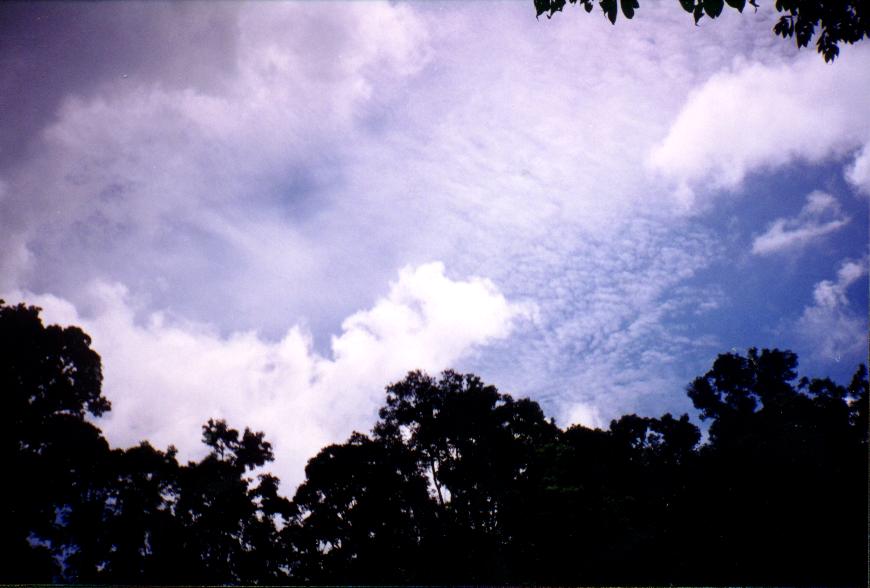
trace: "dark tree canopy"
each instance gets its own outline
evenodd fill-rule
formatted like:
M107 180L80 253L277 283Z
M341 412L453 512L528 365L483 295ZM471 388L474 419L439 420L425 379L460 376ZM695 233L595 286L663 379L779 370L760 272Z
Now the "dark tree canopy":
M268 582L286 578L283 553L276 540L291 503L277 494L277 479L265 473L255 482L245 474L273 459L271 449L261 433L239 432L222 421L210 421L203 427L203 440L212 451L202 461L179 465L174 448L159 452L147 443L125 450L111 449L98 428L85 419L86 413L97 417L111 408L101 391L101 358L90 348L90 338L76 327L43 326L37 307L6 306L0 300L0 394L5 406L0 412L0 458L8 471L0 497L0 583L61 581L152 584L183 583Z
M6 561L4 567L4 581L49 581L60 571L47 544L64 542L56 519L77 496L78 490L99 473L108 448L99 431L83 419L86 412L98 416L110 408L109 402L101 394L102 376L100 358L90 347L90 338L76 327L43 326L37 307L6 306L0 300L0 391L4 405L0 413L0 456L8 474L2 488L3 528L0 551Z
M101 361L80 329L42 325L37 308L0 304L0 394L7 408L1 412L0 456L8 471L0 498L0 583L65 582L140 584L648 584L713 585L752 584L854 586L867 584L868 384L866 367L860 366L847 387L826 379L799 378L796 354L774 349L719 355L708 372L688 385L687 393L707 428L706 442L690 415L652 417L629 414L613 420L607 430L556 426L535 402L503 394L474 375L445 371L437 378L416 371L386 388L386 398L370 434L353 433L346 442L325 447L307 463L305 480L290 501L279 493L279 479L262 471L274 455L262 433L235 429L222 420L209 420L201 431L208 454L198 462L179 463L174 447L162 451L145 442L126 450L112 448L85 415L98 415L111 408L101 393Z
M793 37L798 48L806 47L815 36L817 50L827 62L833 61L839 53L839 43L854 44L870 35L870 3L865 0L775 0L774 6L781 15L773 30L775 34L785 39ZM749 5L757 9L759 5L753 0L678 0L681 7L692 15L696 24L704 17L714 19L721 15L726 6L741 12ZM598 0L599 6L610 22L615 24L620 10L626 18L631 19L639 7L639 0ZM595 0L533 0L538 17L544 13L549 17L562 10L568 2L582 5L587 13L594 9Z
M346 444L329 446L308 463L307 478L293 501L298 509L293 526L297 579L322 583L358 583L735 584L855 585L866 582L866 450L867 378L863 365L847 388L826 380L796 379L797 357L789 351L750 349L746 355L724 354L688 388L690 398L710 425L708 442L701 445L701 431L686 415L655 418L627 415L613 421L607 431L576 426L563 431L546 419L536 403L502 394L473 375L446 371L438 379L416 371L390 387L372 437L355 433Z
M436 571L424 568L427 530L432 528L435 512L428 495L426 481L412 457L402 445L356 433L345 444L326 447L306 466L306 482L301 485L295 495L293 524L287 530L292 552L294 575L298 581L318 583L417 584L425 582Z

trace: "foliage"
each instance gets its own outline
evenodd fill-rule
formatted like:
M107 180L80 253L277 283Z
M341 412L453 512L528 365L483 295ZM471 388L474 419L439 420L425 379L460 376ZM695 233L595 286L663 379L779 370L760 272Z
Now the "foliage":
M100 469L108 447L95 427L82 419L86 412L98 416L110 408L109 402L101 394L102 373L99 356L90 348L90 338L76 327L42 326L38 309L21 305L9 307L0 302L0 390L5 406L0 412L0 456L10 475L0 497L4 529L0 551L4 558L4 581L47 581L60 571L48 546L50 540L56 545L64 541L57 519L63 516L78 492Z
M870 14L867 1L861 0L823 1L813 0L776 0L774 6L781 15L773 29L774 33L784 39L794 38L797 47L806 47L815 35L817 51L824 56L826 62L833 61L839 53L839 43L853 44L870 35ZM696 25L704 16L714 19L721 15L726 5L742 13L747 4L757 9L759 5L753 0L679 0L680 6L693 16ZM620 10L626 19L631 19L639 7L639 0L598 0L599 6L611 23L615 24ZM547 14L548 18L563 10L567 2L581 4L587 13L594 9L594 0L533 0L537 15Z
M797 357L789 351L753 349L719 356L709 371L689 384L687 393L707 427L706 440L688 415L655 418L629 414L611 422L608 429L558 428L535 402L503 394L474 375L446 371L437 378L415 371L390 386L371 434L353 433L345 443L329 445L311 459L292 502L279 494L279 479L261 470L274 456L262 433L232 429L224 420L209 420L203 427L203 441L210 452L201 461L179 464L175 449L157 450L146 442L128 449L112 449L88 417L100 416L111 407L100 391L102 365L87 336L75 327L42 326L37 308L0 305L0 391L8 409L1 412L0 454L12 475L3 483L0 582L66 582L161 584L424 584L733 584L866 585L868 378L862 365L847 387L826 379L797 378Z
M316 583L353 583L376 584L390 583L419 584L428 578L421 568L422 559L428 546L423 543L432 524L433 509L427 491L426 481L411 456L401 444L354 433L346 443L325 448L307 464L305 482L299 488L294 498L295 518L287 530L289 543L293 548L293 570L297 580Z
M76 327L43 326L37 307L5 306L0 300L0 392L6 406L0 413L0 457L10 473L0 498L0 514L2 518L0 582L45 582L55 580L108 583L270 582L285 578L283 549L276 548L276 537L290 511L290 502L277 494L278 480L267 474L259 475L257 484L245 474L273 459L270 445L258 434L246 429L242 435L222 421L209 421L203 429L203 440L212 451L202 461L179 465L174 447L162 453L145 442L127 450L111 449L98 428L84 418L88 414L96 418L111 408L101 391L102 370L99 356L90 348L90 338Z

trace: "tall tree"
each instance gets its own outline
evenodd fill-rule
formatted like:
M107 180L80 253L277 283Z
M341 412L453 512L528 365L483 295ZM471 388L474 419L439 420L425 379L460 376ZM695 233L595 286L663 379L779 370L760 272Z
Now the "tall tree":
M404 440L420 466L428 475L441 513L442 535L447 538L446 548L457 575L445 581L499 582L508 580L513 563L508 556L510 546L515 538L512 527L520 521L537 449L557 439L557 428L546 420L538 404L527 400L516 401L474 375L445 371L438 380L419 372L410 373L404 380L388 387L386 402L375 430L381 436Z
M53 556L51 546L65 542L64 523L71 516L84 510L76 505L89 481L101 467L108 454L108 446L98 430L84 419L86 414L98 416L109 410L110 404L101 393L102 372L100 358L90 347L91 339L76 327L44 326L39 316L40 309L23 305L7 306L0 299L0 392L4 405L0 413L0 457L9 475L1 486L0 507L4 530L0 535L3 581L16 582L49 581L60 576L62 570Z
M211 452L200 461L179 466L173 447L164 453L145 443L127 450L111 449L98 428L84 418L88 415L99 416L111 407L101 392L102 370L99 356L90 348L91 339L76 327L43 326L37 307L7 306L0 300L0 390L5 408L0 411L0 457L10 474L0 486L0 582L45 582L54 581L114 583L261 583L285 581L287 556L279 534L290 515L291 503L279 495L277 477L263 473L252 479L252 472L272 460L272 449L261 433L231 429L224 421L210 421L203 427L203 439Z
M797 356L789 351L752 349L745 355L721 354L710 371L687 387L689 396L709 424L710 443L702 449L703 466L698 483L699 508L711 503L719 506L705 509L708 526L705 552L697 554L702 565L723 582L850 585L866 583L867 534L866 369L862 365L848 388L824 379L797 379Z
M296 516L289 539L298 580L324 582L416 582L419 577L438 582L715 584L744 582L843 585L861 584L865 579L866 528L867 372L862 366L846 388L827 380L796 379L797 358L788 351L750 349L746 356L727 354L718 357L711 370L688 387L689 396L709 425L707 444L687 415L655 418L629 415L614 420L607 431L576 426L562 431L546 420L536 403L502 394L475 376L446 372L438 379L415 371L390 387L372 438L356 433L346 444L327 447L307 466L307 479L295 497ZM380 525L389 520L390 534Z
M175 580L185 583L219 583L236 582L247 583L280 582L286 574L281 562L275 558L273 546L278 537L278 528L290 513L290 503L277 496L277 479L270 475L260 475L257 486L247 473L273 460L271 445L265 441L263 433L247 429L241 434L222 420L210 420L203 427L203 441L212 451L199 462L191 462L179 471L178 495L173 511L184 529L182 551L188 563L187 576L183 575Z
M208 456L180 466L173 448L161 452L144 442L127 450L112 449L86 415L101 415L110 406L100 391L101 367L86 335L74 327L42 326L37 308L0 304L0 392L8 410L0 411L0 456L11 473L1 486L0 582L63 581L105 583L384 583L461 582L579 584L646 583L710 584L717 583L861 585L867 582L868 373L862 365L846 387L827 379L797 378L797 357L789 351L756 349L718 356L711 369L688 386L687 393L707 426L707 443L689 417L623 415L604 430L575 426L562 431L529 399L514 399L472 375L446 371L437 379L416 371L388 387L385 402L371 436L354 433L346 443L328 446L311 459L292 503L279 494L279 480L261 470L274 456L262 433L235 430L222 420L211 420L202 428Z
M287 528L288 542L292 545L293 575L297 581L319 583L416 584L431 582L437 570L427 567L426 556L431 546L425 543L434 523L434 508L427 491L427 483L417 463L404 445L391 440L354 433L345 444L326 446L306 466L306 480L298 489L294 498L295 514L294 524Z

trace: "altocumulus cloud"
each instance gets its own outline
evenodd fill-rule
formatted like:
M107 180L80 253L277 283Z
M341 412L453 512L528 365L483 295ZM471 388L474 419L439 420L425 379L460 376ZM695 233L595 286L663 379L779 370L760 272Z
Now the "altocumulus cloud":
M1 149L0 184L0 290L42 294L25 298L67 312L64 322L85 324L104 356L111 395L127 395L104 425L119 444L148 437L194 451L202 419L223 414L237 425L263 428L278 443L286 478L297 481L300 464L325 442L370 426L373 406L388 381L415 367L471 370L510 393L533 396L561 421L600 424L626 411L653 413L686 408L681 386L726 345L717 335L731 287L704 271L730 253L721 227L704 216L714 195L709 178L840 156L852 183L863 181L864 159L851 159L866 139L866 74L857 62L866 54L848 49L832 68L771 37L773 13L731 14L694 28L678 5L651 4L624 28L582 16L536 21L526 3L373 3L37 4L20 9L26 18L52 7L57 29L0 57L0 88L22 88L13 103L18 132L0 128ZM788 204L747 227L745 235L760 235L768 218L788 219L815 186L804 186ZM691 186L694 202L674 201L673 184ZM837 238L860 225L851 199L839 199L853 220ZM773 118L780 102L796 105L788 122ZM835 129L815 137L819 111ZM534 300L533 320L511 301ZM425 263L442 259L451 279ZM650 153L659 153L653 175L644 165ZM475 314L457 311L480 296ZM837 252L834 262L863 251ZM199 376L180 376L189 364Z
M511 378L480 364L482 374L520 393L536 394L606 339L611 345L582 364L599 366L605 354L608 368L569 373L572 380L596 377L596 394L608 395L612 370L635 351L639 334L657 331L659 296L706 262L706 237L680 239L686 254L671 255L668 207L639 167L647 145L661 134L663 118L650 115L672 101L675 87L687 91L694 78L693 64L668 56L692 51L707 38L674 37L662 22L684 27L680 12L651 14L640 34L599 24L582 37L589 59L576 60L577 31L566 20L544 29L524 10L494 11L488 4L461 10L389 4L306 5L277 3L213 12L204 5L187 5L190 13L163 15L164 24L143 27L151 34L180 18L200 34L197 23L213 18L225 23L219 60L180 42L177 52L165 50L180 33L163 37L153 59L130 58L101 66L114 74L87 88L69 88L37 134L38 150L4 170L0 288L52 294L70 302L86 319L95 303L87 283L122 283L147 314L161 308L169 316L213 325L226 341L253 327L277 336L297 321L310 326L317 346L333 322L370 303L397 267L440 258L457 276L488 275L512 298L534 298L544 305L533 345L525 337L499 352L513 363ZM106 5L106 21L125 25L157 17L140 6ZM710 33L717 46L737 47L733 31L749 21L723 19ZM614 35L631 46L635 58L611 61L606 69L593 64L611 54L606 41ZM540 46L547 46L561 57L542 61ZM630 337L611 336L631 324ZM116 45L89 53L107 56Z
M411 369L438 371L493 340L508 337L516 321L534 317L533 305L508 302L491 282L485 279L451 280L440 262L403 269L387 294L367 310L357 312L343 321L342 332L331 339L332 356L324 357L313 351L311 339L304 329L295 325L278 341L266 341L254 332L240 332L224 338L208 325L170 322L160 313L150 313L144 322L136 321L135 303L122 285L95 283L89 288L94 315L82 316L70 302L54 296L12 292L6 299L24 298L42 307L44 321L81 325L90 335L104 362L104 390L114 409L98 423L114 445L127 446L146 438L159 447L175 444L184 458L201 455L200 426L209 418L224 418L234 425L263 430L276 449L276 463L272 466L289 490L301 480L304 463L324 445L344 438L353 430L369 430L383 397L384 384L398 379Z

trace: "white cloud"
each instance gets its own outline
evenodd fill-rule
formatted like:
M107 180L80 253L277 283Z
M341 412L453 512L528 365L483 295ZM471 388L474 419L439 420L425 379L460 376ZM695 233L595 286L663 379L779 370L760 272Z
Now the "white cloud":
M849 223L851 219L843 214L839 202L832 195L819 191L808 194L806 203L797 216L790 218L779 218L773 221L765 232L754 239L752 245L752 254L765 255L800 248L817 239L836 231Z
M332 338L332 357L324 357L313 351L310 337L301 327L291 327L279 341L266 341L253 332L238 332L223 338L209 325L170 322L160 313L149 313L144 323L135 319L137 303L121 285L92 284L90 314L81 314L71 303L53 295L15 294L4 296L10 303L22 298L43 308L44 322L79 325L92 336L94 349L102 356L105 376L104 392L113 405L112 411L98 423L112 444L127 446L146 438L161 448L174 443L185 458L201 455L200 428L208 418L226 418L232 426L263 430L275 447L276 461L271 469L283 479L288 490L301 480L304 463L327 443L341 441L354 429L366 431L373 425L385 385L400 378L412 368L439 372L480 346L509 335L515 321L532 312L527 305L511 303L486 279L451 280L439 262L403 269L387 295L368 310L359 312L345 319L341 334Z
M94 279L130 288L115 306L146 318L162 308L165 322L153 328L117 311L119 330L102 329L115 348L154 347L153 340L203 353L210 366L234 366L233 375L249 371L256 382L282 377L327 386L338 362L380 394L384 367L425 359L440 365L455 355L432 340L476 341L487 312L413 331L428 310L416 303L381 306L374 299L398 268L440 258L457 275L489 275L510 300L533 298L540 310L522 331L489 345L481 357L465 355L462 364L513 393L546 399L559 417L574 403L597 407L601 419L632 409L647 391L679 390L685 382L674 375L679 359L711 344L709 335L679 332L671 318L720 304L701 287L676 293L717 255L712 233L680 218L668 186L647 175L643 160L678 114L689 92L741 55L770 65L738 66L718 78L739 77L746 71L789 71L793 48L770 35L770 14L727 15L694 28L689 15L667 3L649 5L624 27L575 12L538 22L523 5L363 3L269 3L232 6L224 21L221 59L211 63L210 50L161 66L197 43L187 38L179 50L170 40L185 30L165 36L159 60L141 46L150 75L115 76L66 101L34 149L2 178L8 187L0 208L0 287L51 293L70 301L82 317L100 317L87 286ZM218 370L211 384L274 390ZM280 356L270 365L289 366L286 357L331 357L324 363L310 359L269 373L263 354ZM197 22L209 22L211 5L189 4ZM292 402L283 428L320 430L290 414ZM365 412L369 396L353 394L342 400ZM189 444L195 443L201 414L191 412ZM837 77L848 63L847 52L825 75ZM205 385L189 381L207 403ZM329 341L345 317L343 334ZM798 58L798 72L811 67Z
M716 340L705 333L681 329L678 321L722 304L723 294L716 289L684 285L719 253L712 237L689 226L664 227L654 220L635 218L611 225L618 238L589 239L584 242L559 232L545 237L516 261L525 281L512 287L534 297L541 311L531 327L518 332L508 341L487 350L487 363L462 366L519 395L532 395L562 425L578 421L588 425L604 425L624 412L669 410L678 412L687 408L685 396L673 393L682 389L691 373L693 356L707 356L718 347ZM575 406L595 407L598 421L579 411ZM526 267L533 265L535 272L527 272Z
M847 294L848 288L867 275L870 258L866 257L859 260L847 260L842 263L837 273L836 281L824 280L816 284L813 291L813 304L805 308L796 325L796 329L799 335L812 344L815 355L824 359L838 361L845 356L866 354L868 342L866 315L862 312L855 312L850 306Z
M486 274L509 293L542 301L540 343L528 358L521 340L505 356L527 358L514 369L527 375L506 384L536 382L519 393L534 393L574 361L576 352L609 342L608 351L594 356L613 370L632 353L614 350L655 332L662 295L706 263L705 238L676 239L667 231L673 206L666 191L648 182L641 162L676 104L696 80L754 43L753 21L729 17L708 25L702 35L691 35L691 23L681 11L652 7L627 30L577 14L543 24L518 8L495 12L487 5L445 10L406 4L352 4L337 11L322 5L273 4L238 10L233 68L207 87L163 83L162 75L110 80L103 91L67 100L44 135L40 151L11 178L25 242L39 263L0 276L0 285L54 293L82 308L90 295L82 289L91 279L123 283L150 308L163 308L169 316L213 323L223 335L257 326L275 337L299 322L311 328L313 345L323 352L341 317L371 304L379 286L401 266L440 258L461 275ZM704 65L684 57L704 53ZM598 396L608 392L603 371ZM613 45L624 47L613 60ZM618 331L633 323L630 335Z
M797 161L815 163L846 154L865 143L870 132L870 78L865 74L869 51L867 47L846 47L835 66L824 63L814 52L808 52L792 63L773 65L738 61L731 70L715 74L691 94L665 137L651 152L648 159L649 167L675 182L682 191L707 186L717 189L734 189L739 187L745 176L754 171L776 168Z
M684 95L697 77L728 62L732 52L754 47L765 22L730 16L705 25L704 35L690 35L685 13L649 6L627 30L575 14L543 24L518 7L498 12L486 5L457 8L388 3L352 3L339 9L327 4L260 3L221 11L226 50L212 63L180 32L182 52L161 47L159 64L142 48L148 70L104 80L88 92L69 96L42 134L38 150L8 177L10 200L0 204L2 228L14 229L15 247L4 247L0 287L27 286L77 299L79 286L94 278L119 281L150 295L155 304L204 321L228 301L239 309L221 328L247 328L275 317L267 311L283 300L296 316L313 320L324 311L324 291L335 321L404 263L461 256L487 249L502 251L519 235L541 234L562 223L580 224L585 232L603 230L638 206L663 206L660 191L648 184L640 166L647 148L663 132L661 110L674 110L674 95ZM199 25L216 16L204 5L192 5L186 18ZM35 251L40 261L35 268L4 251ZM182 72L206 73L209 83L191 83ZM150 18L144 9L121 22ZM118 8L106 7L102 14L109 23ZM318 287L295 288L297 278ZM703 65L684 57L704 54ZM613 60L612 43L624 47ZM252 301L251 282L260 285Z
M235 15L232 68L225 66L220 84L205 88L164 82L176 72L172 64L147 76L116 77L102 83L100 92L68 96L41 135L39 150L3 178L6 194L0 201L0 230L11 243L0 252L0 288L28 286L60 293L76 301L81 284L93 279L119 281L147 291L161 303L181 303L182 312L192 314L205 308L203 282L208 281L241 309L249 282L262 284L262 292L302 298L311 312L320 302L312 291L292 287L293 278L327 268L321 235L306 233L306 222L330 203L319 187L339 181L342 163L357 146L346 137L355 133L371 104L388 104L406 79L418 73L429 60L427 31L410 6L381 3L354 4L331 10L321 6L263 3ZM174 292L164 293L150 281L157 274ZM26 250L39 255L39 268L26 264L27 257ZM378 278L385 279L395 267L379 268ZM249 324L263 321L263 311ZM266 307L278 302L273 295Z
M601 417L600 411L596 406L586 403L577 403L568 407L565 412L565 422L564 426L568 426L576 424L589 428L599 428L608 429L609 423Z
M870 141L868 141L861 150L858 151L853 162L845 171L845 177L858 191L870 197Z

